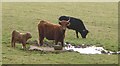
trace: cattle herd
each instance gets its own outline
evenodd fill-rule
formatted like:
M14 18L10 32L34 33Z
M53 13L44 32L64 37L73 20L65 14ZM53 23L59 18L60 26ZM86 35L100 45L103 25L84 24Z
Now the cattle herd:
M83 21L77 18L72 17L68 16L60 16L58 20L59 20L58 24L54 24L48 21L44 20L40 20L39 24L38 25L39 39L39 46L42 46L43 44L43 42L44 38L45 38L49 40L55 40L55 43L57 46L58 42L61 42L62 47L64 47L64 41L66 28L75 30L76 34L76 37L79 38L78 33L80 33L82 37L82 38L86 38L87 35L89 31L86 29L84 24ZM30 32L25 33L21 33L16 30L15 29L12 33L11 46L15 48L15 43L17 42L22 43L23 48L26 49L26 43L28 39L32 38L32 34L31 36Z

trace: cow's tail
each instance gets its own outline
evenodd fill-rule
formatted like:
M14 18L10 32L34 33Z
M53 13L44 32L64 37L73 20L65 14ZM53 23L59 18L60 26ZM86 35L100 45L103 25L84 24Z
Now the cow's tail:
M19 32L17 30L13 30L12 35L13 35L17 32Z
M11 47L13 47L14 38L15 32L18 32L15 30L13 30L12 34L11 43Z

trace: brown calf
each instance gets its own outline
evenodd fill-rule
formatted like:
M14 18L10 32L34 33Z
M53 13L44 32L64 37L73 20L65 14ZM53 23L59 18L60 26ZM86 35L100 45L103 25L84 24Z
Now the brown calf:
M25 50L26 46L26 41L31 38L32 38L31 34L29 32L25 33L21 33L15 30L12 32L12 33L11 46L15 48L15 43L17 42L22 43L22 48L24 48Z
M39 24L38 24L39 38L39 43L41 47L43 44L43 39L46 38L49 40L55 40L55 42L56 46L58 42L61 42L62 46L64 46L64 40L66 27L69 25L69 22L65 21L60 22L61 25L57 24L59 25L55 24L53 24L47 21L41 20Z

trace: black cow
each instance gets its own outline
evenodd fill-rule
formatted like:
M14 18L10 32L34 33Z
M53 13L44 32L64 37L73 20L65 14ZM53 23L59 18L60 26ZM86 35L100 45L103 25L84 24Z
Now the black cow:
M68 16L60 16L59 19L59 21L65 20L70 22L70 25L66 28L71 29L72 29L76 31L76 37L79 38L78 33L79 32L81 34L82 38L86 38L86 34L87 35L89 31L86 29L84 23L83 25L83 21L77 18L72 17Z

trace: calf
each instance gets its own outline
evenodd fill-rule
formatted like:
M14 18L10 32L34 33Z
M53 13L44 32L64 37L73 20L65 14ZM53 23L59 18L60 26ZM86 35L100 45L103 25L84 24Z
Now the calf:
M67 21L62 20L62 22L58 22L62 25L57 24L59 25L55 24L53 24L47 21L43 20L42 19L38 25L39 37L39 43L41 47L43 44L43 39L46 38L49 40L55 40L55 42L56 46L58 42L61 42L62 46L64 46L64 40L66 28L69 24L69 22Z
M21 33L15 30L12 32L12 33L11 46L15 48L15 43L17 42L22 43L22 48L24 48L25 50L26 46L26 41L31 38L32 38L31 34L29 32L25 33Z
M76 37L79 38L78 33L79 32L81 34L82 38L86 38L87 33L88 35L88 30L86 29L84 24L83 21L77 18L66 16L60 16L59 19L60 21L65 20L67 21L68 19L70 23L70 25L66 27L69 29L72 29L76 31Z

